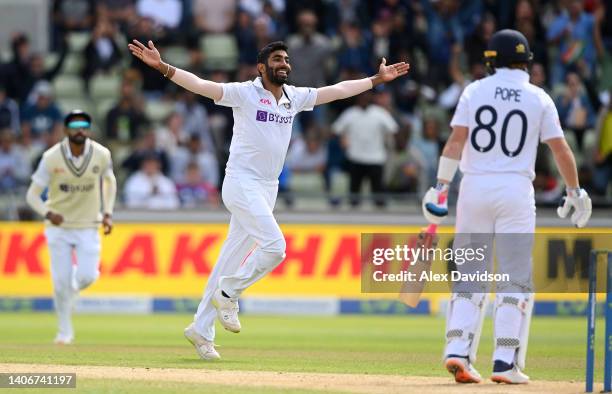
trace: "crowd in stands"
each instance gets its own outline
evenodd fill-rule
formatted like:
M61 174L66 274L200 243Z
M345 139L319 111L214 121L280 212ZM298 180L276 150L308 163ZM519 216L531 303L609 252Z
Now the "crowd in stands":
M481 57L492 34L502 28L516 28L527 37L535 57L530 68L531 82L546 90L555 100L562 125L578 160L582 186L602 202L612 200L612 0L222 0L53 0L49 6L50 46L48 53L34 53L27 30L13 33L6 46L10 50L0 61L0 192L13 192L25 186L43 151L63 138L62 114L78 106L91 113L95 120L95 138L111 148L120 183L121 201L129 208L170 209L220 203L219 192L229 151L233 123L231 110L181 89L128 53L126 44L130 39L153 40L165 61L217 82L243 81L257 77L256 54L267 42L282 39L288 44L292 68L291 83L297 86L319 87L342 80L373 75L383 57L390 63L405 61L412 65L408 76L354 98L319 107L298 116L280 185L282 199L291 206L298 195L323 195L334 206L344 203L359 206L363 185L368 182L375 206L384 207L390 199L415 199L435 181L437 160L449 131L448 122L464 86L488 74ZM550 155L544 147L536 164L535 188L539 201L557 201L563 190Z

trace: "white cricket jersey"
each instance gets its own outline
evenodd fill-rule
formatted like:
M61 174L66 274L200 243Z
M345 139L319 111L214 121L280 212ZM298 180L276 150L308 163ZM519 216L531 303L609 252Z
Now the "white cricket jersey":
M254 179L277 182L283 167L291 136L293 122L297 112L313 110L318 92L313 88L296 87L289 85L283 85L283 95L278 102L270 91L264 89L260 77L254 80L240 83L229 83L223 84L223 97L215 104L232 107L233 111L234 125L229 157L226 168L226 175L244 176Z
M534 169L539 142L554 138L564 137L556 107L553 101L545 91L529 82L529 75L524 70L502 68L496 70L495 74L474 82L467 86L462 93L450 126L468 126L469 135L463 150L459 169L465 174L518 173L526 176L533 180L535 173Z

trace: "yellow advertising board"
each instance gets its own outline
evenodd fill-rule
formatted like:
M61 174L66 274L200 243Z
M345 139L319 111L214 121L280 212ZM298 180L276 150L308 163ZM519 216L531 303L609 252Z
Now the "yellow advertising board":
M118 223L110 236L102 237L101 277L85 294L115 295L143 295L163 297L200 297L226 234L227 224L148 223L144 224ZM281 226L287 241L287 258L276 270L248 290L248 295L331 296L356 298L368 295L361 294L361 251L360 242L362 233L396 233L417 234L421 228L414 226L331 225L323 224L288 224ZM0 296L49 296L52 291L49 266L49 257L42 223L0 223ZM612 236L612 229L583 230L546 228L537 231L559 238L562 233L571 255L576 239L582 237L593 238L594 248ZM534 256L542 257L547 252L536 248ZM449 233L452 229L447 227L440 230ZM542 269L550 269L542 264Z

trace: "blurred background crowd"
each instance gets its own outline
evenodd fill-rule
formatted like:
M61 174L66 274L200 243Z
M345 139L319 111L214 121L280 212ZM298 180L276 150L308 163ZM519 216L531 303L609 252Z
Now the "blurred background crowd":
M531 82L545 89L555 100L566 136L577 156L582 186L592 194L596 205L612 206L612 0L600 0L118 0L52 0L48 6L49 30L48 51L35 51L28 27L3 38L0 66L0 192L3 216L13 218L28 216L21 208L29 178L43 151L63 138L63 113L79 107L94 116L94 138L111 148L120 186L120 203L129 208L170 209L181 207L219 207L219 191L231 142L233 121L231 109L214 105L212 101L185 91L129 55L126 45L129 39L154 40L165 61L217 82L243 81L257 77L255 61L258 50L268 42L282 38L288 45L292 64L291 83L297 86L319 87L346 79L359 78L374 74L382 56L390 63L405 61L411 63L410 75L352 99L314 108L313 112L300 114L296 120L285 168L280 178L281 204L296 208L315 200L331 208L363 205L381 207L402 204L416 205L425 189L434 182L440 150L449 134L448 122L464 86L487 75L481 56L492 33L503 28L516 28L528 38L535 58L530 69ZM564 189L545 146L537 160L536 197L540 204L556 203Z

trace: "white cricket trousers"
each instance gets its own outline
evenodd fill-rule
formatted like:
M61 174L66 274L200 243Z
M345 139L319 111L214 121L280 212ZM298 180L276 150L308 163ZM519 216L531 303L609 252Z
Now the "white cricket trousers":
M243 291L270 272L284 260L286 246L285 239L272 213L278 192L278 183L226 175L222 188L222 199L231 214L228 234L207 283L204 294L194 318L196 331L206 339L210 341L214 340L216 312L211 302L213 294L220 287L230 298L238 298Z
M74 299L79 291L86 288L96 281L99 275L99 266L101 245L100 244L100 236L97 228L66 229L54 226L46 226L45 231L51 262L51 269L54 292L54 303L59 322L58 333L69 338L74 336L71 321L71 316ZM73 269L73 251L76 258L76 265Z
M496 283L497 299L494 326L496 343L503 343L505 338L517 338L525 317L518 308L500 302L505 299L523 299L532 295L532 259L533 237L535 230L535 210L534 189L531 181L527 176L510 173L498 173L482 175L464 175L461 182L457 206L454 248L471 245L490 245L483 265L468 263L458 267L459 272L466 273L483 268L492 272L493 262L493 237L495 241L495 255L497 262L497 273L508 273L511 279L510 283ZM482 300L489 292L488 284L463 283L453 288L454 296L453 306L447 318L447 341L449 332L479 332L478 322L481 311L474 300ZM463 355L468 354L471 340L464 338L448 341L445 353ZM512 362L514 350L495 346L494 359ZM466 293L474 294L469 298L457 295Z

